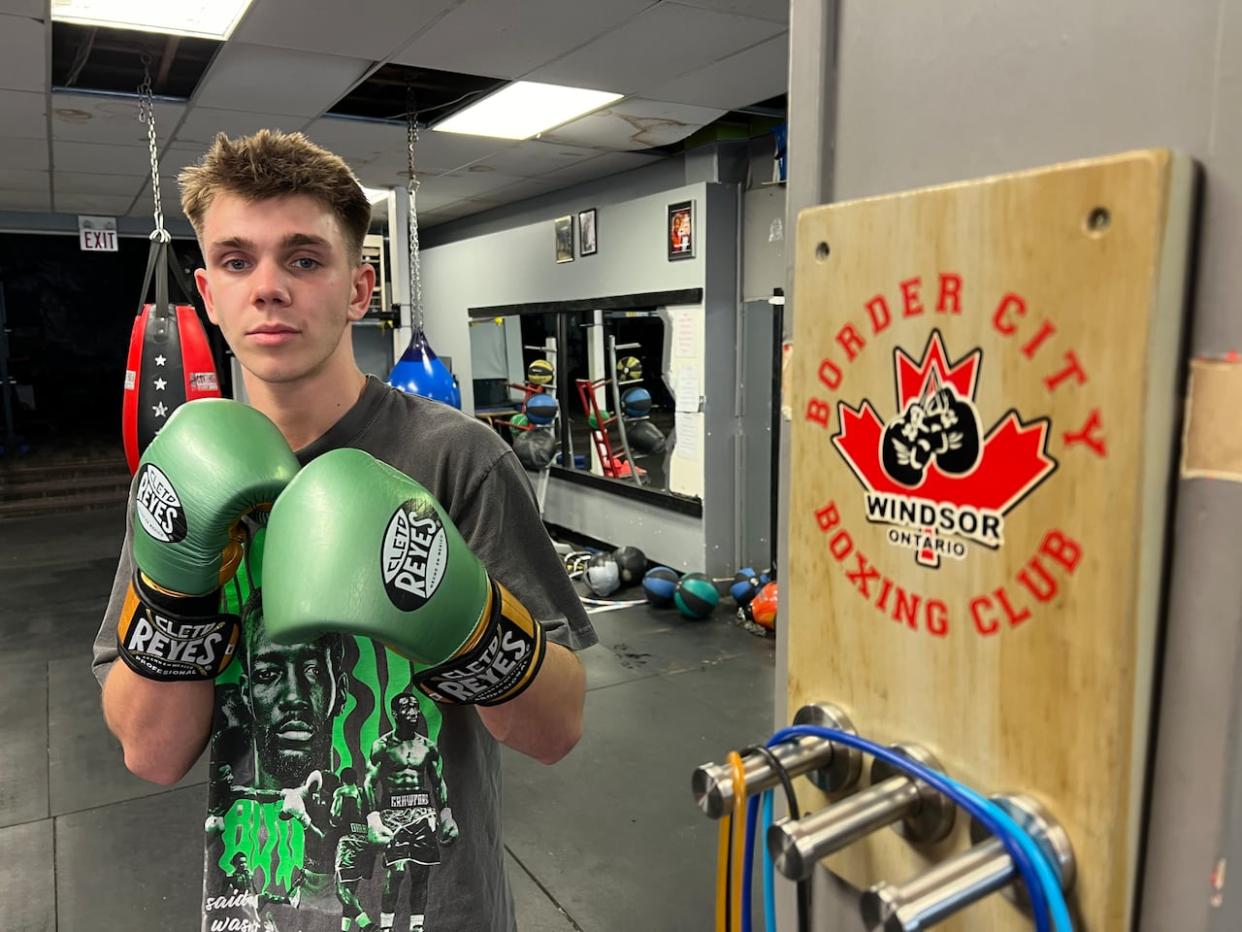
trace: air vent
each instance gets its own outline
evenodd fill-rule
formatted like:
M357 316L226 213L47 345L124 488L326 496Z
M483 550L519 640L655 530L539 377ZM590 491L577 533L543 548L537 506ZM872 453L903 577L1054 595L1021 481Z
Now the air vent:
M433 124L508 83L500 79L392 64L383 66L354 89L328 112L333 114L382 120L403 120L407 109L407 87L412 89L414 104L422 123Z

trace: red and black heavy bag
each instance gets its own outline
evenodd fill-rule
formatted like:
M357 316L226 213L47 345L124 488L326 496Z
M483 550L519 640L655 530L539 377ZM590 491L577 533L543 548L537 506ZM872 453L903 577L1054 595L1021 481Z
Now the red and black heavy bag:
M143 290L143 302L154 273L156 288L155 304L142 303L132 328L125 374L122 421L124 449L131 473L136 471L142 453L175 409L189 400L221 396L220 384L207 335L195 308L189 304L170 305L168 294L168 272L171 268L186 299L192 300L188 283L171 252L168 242L153 239Z
M166 306L162 315L154 304L143 307L133 324L126 369L123 410L123 429L125 453L131 472L136 471L142 452L175 409L185 402L200 398L220 396L219 382L205 331L194 307L185 305Z

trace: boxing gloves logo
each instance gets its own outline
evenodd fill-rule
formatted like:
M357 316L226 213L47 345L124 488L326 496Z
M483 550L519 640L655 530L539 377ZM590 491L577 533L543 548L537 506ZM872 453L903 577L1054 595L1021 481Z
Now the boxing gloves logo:
M383 538L381 558L381 566L385 588L392 603L402 611L412 611L422 607L435 593L443 577L447 563L448 545L442 524L433 506L426 499L408 499L390 518Z
M916 487L922 483L927 469L933 462L943 474L954 476L966 475L974 469L980 460L981 450L979 416L972 401L959 397L953 385L944 385L922 398L913 398L902 413L886 425L881 442L881 462L886 473L895 481L905 486Z

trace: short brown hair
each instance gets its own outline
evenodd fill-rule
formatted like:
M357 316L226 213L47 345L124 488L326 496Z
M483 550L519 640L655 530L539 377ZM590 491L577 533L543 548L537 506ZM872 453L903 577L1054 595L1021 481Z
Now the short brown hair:
M254 201L294 194L304 194L316 198L336 216L355 261L361 261L362 242L370 226L371 208L358 180L343 159L312 142L303 133L286 133L264 129L250 136L233 139L219 132L208 152L197 163L182 170L178 178L183 211L201 238L204 215L216 193L223 191Z

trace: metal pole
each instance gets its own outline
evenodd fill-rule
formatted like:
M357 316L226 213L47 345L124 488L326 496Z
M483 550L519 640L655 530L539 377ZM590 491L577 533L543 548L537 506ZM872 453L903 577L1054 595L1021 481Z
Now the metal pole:
M609 374L614 396L614 409L616 413L619 433L626 458L631 470L631 476L639 487L643 486L643 482L629 446L624 421L619 383L617 376L617 348L626 349L640 347L637 343L623 344L620 348L616 343L615 335L609 333L608 337L610 361Z
M5 449L12 455L17 454L17 444L12 407L10 382L8 370L9 351L6 310L3 283L0 283L0 381L3 397Z

